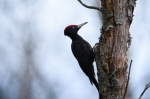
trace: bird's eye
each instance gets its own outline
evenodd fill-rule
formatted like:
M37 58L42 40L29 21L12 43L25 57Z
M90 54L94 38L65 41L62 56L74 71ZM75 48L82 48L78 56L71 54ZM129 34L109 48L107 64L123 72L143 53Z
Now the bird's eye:
M73 26L72 28L74 29L76 27Z

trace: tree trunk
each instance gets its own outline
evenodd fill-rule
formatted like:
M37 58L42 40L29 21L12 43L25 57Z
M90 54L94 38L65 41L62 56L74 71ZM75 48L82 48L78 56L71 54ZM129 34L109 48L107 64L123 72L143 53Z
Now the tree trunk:
M127 72L127 66L128 68L127 61L127 52L131 42L131 36L130 38L129 28L132 21L134 6L135 8L135 0L101 0L101 4L102 6L100 10L101 10L102 14L103 25L101 31L101 35L99 39L99 43L96 44L94 48L95 58L98 72L98 76L100 93L100 99L123 99L125 92L127 82L126 78Z

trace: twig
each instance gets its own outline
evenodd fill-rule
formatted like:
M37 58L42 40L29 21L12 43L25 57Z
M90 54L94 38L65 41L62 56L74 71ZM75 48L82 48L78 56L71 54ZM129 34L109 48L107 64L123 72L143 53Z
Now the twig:
M139 98L140 99L141 99L146 90L150 87L150 81L145 87L145 88L141 94Z
M115 74L116 70L116 68L112 73L108 78L109 78Z
M85 4L80 0L77 0L85 7L91 9L95 9L101 11L100 8L92 6L89 6Z
M126 94L127 90L130 77L131 66L132 64L132 59L130 63L130 64L128 77L126 87L124 95L124 99L125 99Z

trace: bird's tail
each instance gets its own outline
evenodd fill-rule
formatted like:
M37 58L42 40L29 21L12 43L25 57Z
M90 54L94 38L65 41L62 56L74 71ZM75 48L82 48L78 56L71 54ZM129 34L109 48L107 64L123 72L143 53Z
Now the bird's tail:
M89 80L93 83L94 83L94 84L99 92L99 87L97 82L94 76L93 75L92 79Z
M97 82L95 78L94 77L94 81L93 82L99 92L99 87Z

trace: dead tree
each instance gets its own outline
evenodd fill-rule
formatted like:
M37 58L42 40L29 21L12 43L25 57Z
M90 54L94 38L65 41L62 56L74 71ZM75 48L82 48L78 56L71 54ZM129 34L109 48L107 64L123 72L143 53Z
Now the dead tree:
M123 99L125 95L127 82L127 67L128 69L127 60L127 51L131 44L131 39L129 31L130 26L132 22L133 17L133 13L135 5L135 0L100 0L101 4L101 8L92 6L89 6L85 4L80 0L78 0L82 5L86 7L91 9L95 9L101 12L102 14L102 20L103 24L100 33L101 31L101 35L99 38L99 43L95 44L94 49L95 57L98 73L99 88L100 90L99 95L100 93L100 99Z

